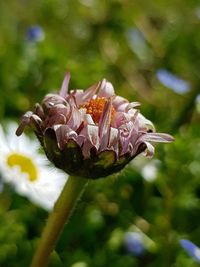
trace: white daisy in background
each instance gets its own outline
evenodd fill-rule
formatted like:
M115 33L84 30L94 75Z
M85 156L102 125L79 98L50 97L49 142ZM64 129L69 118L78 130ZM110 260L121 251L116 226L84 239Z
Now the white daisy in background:
M7 133L4 132L2 127L0 124L0 171L3 181L12 185L15 189L18 194L25 196L29 199L34 203L42 207L47 210L51 210L61 191L65 183L67 178L67 174L60 171L50 166L45 156L39 153L38 149L40 145L34 140L32 140L27 136L24 133L20 139L15 134L17 127L17 123L9 123L7 129Z
M149 159L147 164L147 160L143 157L139 155L135 160L131 162L132 167L137 170L141 174L145 181L150 182L150 183L155 181L157 179L160 165L161 163L158 159L150 160Z
M160 162L159 160L151 160L153 161L149 161L151 162L147 164L142 168L141 173L144 179L149 182L154 182L156 180L158 172L158 169Z

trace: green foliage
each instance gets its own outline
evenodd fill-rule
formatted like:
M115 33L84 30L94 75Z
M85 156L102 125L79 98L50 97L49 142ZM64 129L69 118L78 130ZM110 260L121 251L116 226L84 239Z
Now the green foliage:
M40 101L46 93L57 90L60 86L66 69L70 70L72 78L70 88L86 88L104 77L112 82L117 93L133 101L138 101L142 103L141 109L145 116L152 120L160 132L168 132L175 135L176 140L173 144L156 147L156 158L160 160L154 182L146 180L141 171L148 160L137 159L117 176L91 182L68 225L65 229L53 254L50 267L107 267L111 266L122 267L144 266L151 267L175 267L196 266L198 265L183 252L178 242L182 238L187 238L200 246L200 113L196 98L199 93L200 79L199 71L200 67L200 3L196 1L169 1L165 0L153 1L115 0L109 1L89 0L11 1L0 1L0 120L18 119L24 112L32 108L35 102ZM38 239L47 216L46 212L13 193L10 188L5 187L0 194L0 265L9 267L28 266ZM159 81L156 74L159 69L165 69L183 79L188 81L191 87L188 92L179 94L168 88ZM145 253L138 258L127 251L124 244L124 234L135 229L141 231L145 236ZM36 24L41 25L45 34L45 39L40 42L28 41L26 35L27 28Z

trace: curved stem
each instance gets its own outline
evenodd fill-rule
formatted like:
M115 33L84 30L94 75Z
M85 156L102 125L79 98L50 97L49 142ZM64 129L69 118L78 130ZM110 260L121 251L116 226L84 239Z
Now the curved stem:
M68 220L71 215L82 192L88 180L80 177L69 176L69 177L55 205L53 210L50 214L38 245L38 247L32 261L30 267L44 267L48 265L49 260L51 253L53 250L59 237L59 236L63 229L65 224Z

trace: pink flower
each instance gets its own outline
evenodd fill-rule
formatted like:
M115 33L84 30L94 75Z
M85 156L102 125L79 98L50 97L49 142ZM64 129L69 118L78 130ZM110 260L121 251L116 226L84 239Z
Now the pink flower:
M116 95L112 84L104 79L85 90L73 90L68 93L68 86L71 74L67 73L64 80L59 94L47 94L41 104L36 104L34 113L29 111L22 117L21 123L17 130L16 134L19 136L27 125L33 128L44 149L49 160L54 163L56 167L60 168L69 174L94 179L107 176L122 169L125 165L143 151L146 156L153 156L154 150L152 143L159 142L171 142L174 140L172 136L162 133L155 133L154 127L151 121L147 120L136 108L140 104L137 102L130 102L124 98Z

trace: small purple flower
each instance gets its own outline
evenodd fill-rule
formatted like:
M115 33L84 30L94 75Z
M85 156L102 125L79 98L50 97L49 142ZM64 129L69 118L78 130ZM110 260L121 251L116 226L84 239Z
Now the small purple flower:
M124 243L126 248L128 252L136 256L142 256L144 254L145 250L144 243L144 239L142 233L136 232L127 232L125 236Z
M68 86L71 74L67 73L64 80L59 94L50 94L46 95L41 104L36 104L34 112L28 111L22 118L21 123L16 132L19 136L27 125L32 127L43 147L49 160L57 167L72 175L94 179L107 176L112 173L120 171L129 162L139 154L143 152L147 156L153 156L154 152L154 147L151 143L160 142L171 142L174 140L172 136L162 133L156 133L152 122L146 119L136 108L140 104L137 102L130 102L126 99L115 94L112 84L104 79L91 86L85 91L78 89L68 91Z
M191 242L191 241L183 239L181 241L180 239L180 244L189 255L195 260L200 263L200 248Z
M175 75L164 69L159 69L156 73L157 79L165 86L171 89L175 92L179 94L183 94L188 92L190 90L190 86L189 82L185 81L186 80L181 79Z
M27 30L26 33L26 37L29 42L39 42L43 41L45 36L44 33L43 28L38 25L32 25L34 26L30 26Z

